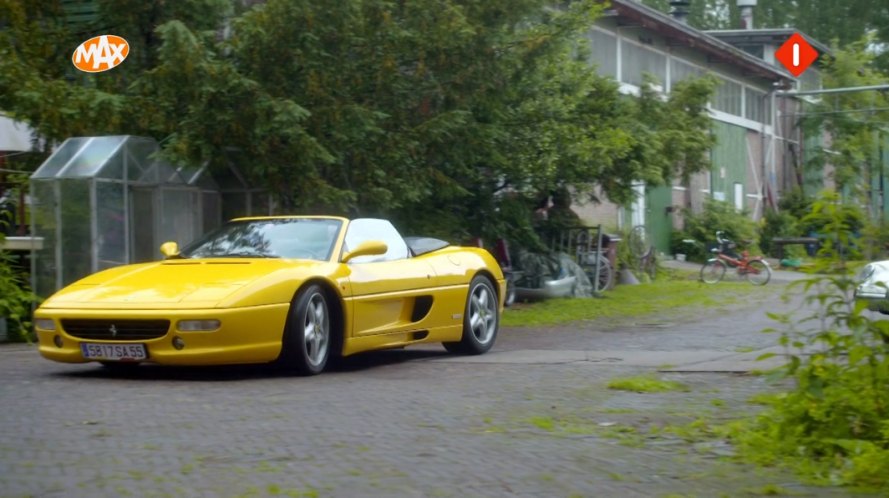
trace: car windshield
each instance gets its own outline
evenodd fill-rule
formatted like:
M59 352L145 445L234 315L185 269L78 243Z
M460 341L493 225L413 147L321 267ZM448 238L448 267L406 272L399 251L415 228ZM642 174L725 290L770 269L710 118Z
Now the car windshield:
M257 258L275 258L325 260L329 259L342 224L341 220L308 218L295 218L293 219L270 219L234 221L226 224L185 248L182 252L182 256L188 258L234 258L238 257Z

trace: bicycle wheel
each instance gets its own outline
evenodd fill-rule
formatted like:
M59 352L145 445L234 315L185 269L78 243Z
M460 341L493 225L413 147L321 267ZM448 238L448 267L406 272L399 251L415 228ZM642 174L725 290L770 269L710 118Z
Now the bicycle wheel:
M768 283L771 276L771 269L767 264L760 260L753 260L748 263L745 273L747 279L751 284L760 286Z
M610 289L613 281L614 275L613 269L609 261L603 257L598 257L595 264L599 266L599 271L598 280L596 280L596 267L594 266L585 268L587 275L593 287L593 292L599 292Z
M726 264L717 259L710 259L702 267L700 273L700 278L702 282L710 284L717 283L724 277L726 270Z
M640 259L646 255L650 249L650 244L646 229L644 225L636 225L630 232L628 239L628 243L630 251L633 257Z

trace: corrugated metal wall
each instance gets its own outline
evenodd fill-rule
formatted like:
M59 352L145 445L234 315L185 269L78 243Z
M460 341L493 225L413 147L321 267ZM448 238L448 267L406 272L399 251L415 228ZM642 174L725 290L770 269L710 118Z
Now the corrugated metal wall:
M713 121L712 129L717 141L711 152L712 167L711 174L711 194L714 199L725 201L735 205L734 183L738 183L745 186L744 193L747 189L748 150L747 141L747 130L742 127L717 121ZM742 198L740 202L746 207L746 199Z

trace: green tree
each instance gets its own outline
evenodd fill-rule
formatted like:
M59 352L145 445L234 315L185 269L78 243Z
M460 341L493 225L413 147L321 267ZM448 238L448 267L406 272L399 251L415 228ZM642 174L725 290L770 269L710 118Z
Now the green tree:
M705 151L711 143L705 109L712 81L688 82L665 101L648 88L637 101L620 95L614 81L598 76L588 63L582 35L603 8L596 0L577 1L557 10L546 0L434 1L352 0L330 3L272 0L239 11L240 2L213 0L100 2L96 29L122 35L132 43L129 59L112 71L91 76L74 71L68 59L71 51L86 35L65 22L60 1L0 0L0 14L11 20L0 37L0 107L34 126L48 145L72 135L132 133L153 136L161 142L168 159L216 167L230 160L237 162L255 184L271 188L287 211L388 215L409 229L455 236L472 234L501 235L508 231L517 209L543 193L567 186L580 198L589 199L597 184L609 199L624 203L631 198L631 183L640 179L656 184L705 168ZM502 210L507 199L518 200ZM22 41L38 37L36 45Z
M816 151L804 167L822 170L828 165L833 166L833 176L839 191L851 192L857 201L869 192L871 177L878 169L878 158L879 143L885 136L885 123L889 121L889 96L884 92L865 91L825 95L818 104L806 106L801 123L805 133L816 134L826 131L830 137L830 143L822 150ZM823 74L825 88L842 88L874 85L885 83L885 76L872 67L873 53L866 49L867 41L862 41L836 51L833 57L826 57Z

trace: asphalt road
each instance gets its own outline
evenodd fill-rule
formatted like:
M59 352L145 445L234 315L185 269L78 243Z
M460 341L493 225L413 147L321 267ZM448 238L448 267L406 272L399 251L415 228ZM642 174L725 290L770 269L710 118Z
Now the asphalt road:
M31 346L0 344L0 497L152 497L325 496L343 497L586 496L739 496L775 484L804 496L846 496L841 490L810 488L799 484L793 476L724 461L732 450L717 443L689 443L680 438L648 436L651 426L682 425L705 416L717 422L757 408L746 402L752 394L774 388L761 376L740 374L749 359L775 343L775 336L759 332L769 322L763 311L779 306L774 285L759 298L734 307L686 316L628 318L621 326L586 323L540 329L504 328L492 353L476 358L453 357L437 346L362 355L348 359L331 371L312 378L295 377L264 367L186 369L144 366L133 372L112 372L95 365L64 365L42 360ZM689 391L646 395L606 389L609 379L649 373L687 384Z

